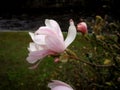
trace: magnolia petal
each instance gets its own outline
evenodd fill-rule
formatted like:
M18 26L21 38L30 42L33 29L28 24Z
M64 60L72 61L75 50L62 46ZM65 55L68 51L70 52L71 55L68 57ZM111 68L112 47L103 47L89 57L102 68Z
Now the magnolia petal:
M43 35L35 35L34 39L35 37L34 42L41 45L45 45L45 37L47 36Z
M61 60L57 57L55 58L54 59L55 64L56 63L60 61Z
M48 50L40 50L42 51L38 51L30 52L29 55L26 60L30 63L34 63L38 61L38 60L43 58L50 54L54 53Z
M31 37L34 42L41 45L45 45L45 35L37 35L33 33L29 32L29 33Z
M34 42L34 33L30 32L29 33L29 34L31 37Z
M36 33L43 35L46 35L45 41L46 45L47 48L55 52L58 52L59 53L64 51L65 49L65 44L61 37L60 38L57 34L56 36L56 33L51 30L49 29L51 28L46 27L43 27L39 28L39 29Z
M35 64L35 65L28 67L28 69L36 69L38 66L40 62L40 61Z
M84 34L88 32L87 28L87 24L84 22L79 22L81 23L77 24L77 30Z
M65 46L64 41L61 41L61 39L58 39L60 38L53 35L50 35L46 37L46 47L51 50L55 52L60 53L64 51L65 50Z
M81 22L81 23L85 28L86 30L87 28L87 24L85 22Z
M42 45L37 45L39 44L33 43L31 42L29 45L28 49L30 52L33 51L38 51L46 49L46 47Z
M72 19L70 21L70 25L68 30L68 34L65 40L65 48L66 48L73 42L75 38L77 33L76 28Z
M80 22L82 23L78 23L83 26L87 29L87 24L84 22Z
M64 40L62 32L58 23L54 20L52 20L46 19L45 22L46 26L51 28L54 32L56 32L59 37L63 40Z
M48 84L48 87L52 89L50 90L73 90L73 88L69 85L61 81L57 80L52 80L52 82Z
M56 33L52 30L50 29L52 28L46 27L41 27L34 33L38 35L43 35L47 36L48 35L55 35L56 37Z
M58 86L50 89L53 90L74 90L68 87L62 86Z
M35 43L30 43L29 46L28 50L31 51L37 51L36 46L35 48Z

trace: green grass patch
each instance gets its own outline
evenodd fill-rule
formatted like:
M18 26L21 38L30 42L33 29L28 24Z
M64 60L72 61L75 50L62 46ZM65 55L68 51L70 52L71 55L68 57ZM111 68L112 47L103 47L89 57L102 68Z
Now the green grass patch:
M48 82L52 79L57 79L68 82L71 86L72 84L74 88L81 87L83 88L88 87L86 83L88 83L92 82L97 85L99 86L99 85L95 83L103 82L106 83L105 79L107 78L107 80L109 79L109 75L108 78L107 75L109 74L108 71L112 72L112 71L104 69L100 70L105 72L99 73L99 69L88 66L85 64L81 62L73 60L72 62L64 63L54 63L53 59L52 57L48 57L44 58L37 68L33 70L28 69L29 66L31 66L26 60L27 55L28 57L28 53L27 46L28 48L30 42L32 41L30 36L29 36L28 32L0 32L0 82L0 90L45 90L49 90L49 88L47 86ZM95 63L103 64L104 59L110 57L108 51L106 55L103 52L104 48L100 46L99 45L99 49L97 45L96 46L97 41L91 37L91 35L86 36L88 37L84 37L80 34L78 34L75 40L68 48L72 49L79 57L80 59L89 61L90 63L91 56ZM100 81L98 80L96 80L100 78L101 77ZM91 88L96 88L97 86L93 85L96 86ZM108 82L109 83L111 84L112 83L108 81ZM66 33L63 34L66 36ZM115 73L117 72L114 73L117 75L119 75ZM105 51L104 51L105 53L107 52ZM98 73L97 71L98 69Z
M46 90L47 84L48 83L50 79L49 78L54 71L57 66L58 65L53 62L53 58L49 57L49 58L47 57L43 60L42 61L37 69L33 70L29 70L28 68L30 65L26 60L27 54L28 56L28 52L27 48L29 44L30 41L31 43L31 39L28 33L29 32L0 32L0 82L0 90L6 89L7 90L19 89L20 90L41 90L42 87L42 90ZM82 44L76 44L79 48L83 44L80 38L78 38L78 42L75 43L79 43L80 42ZM73 45L71 45L71 47L78 51L78 49Z
M52 58L45 58L45 63L44 60L41 62L39 68L38 68L34 70L30 70L27 68L31 65L26 61L27 54L28 56L28 52L27 48L29 44L30 41L31 43L31 39L28 33L29 32L0 32L0 82L0 90L14 90L12 89L21 90L41 90L41 87L44 90L46 90L47 84L46 83L46 87L44 86L46 81L48 78L50 74L54 68L54 64L52 60Z

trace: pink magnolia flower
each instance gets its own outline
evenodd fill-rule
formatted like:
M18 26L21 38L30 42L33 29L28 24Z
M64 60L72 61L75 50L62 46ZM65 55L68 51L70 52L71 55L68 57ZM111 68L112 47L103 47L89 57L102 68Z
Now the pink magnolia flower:
M68 34L65 40L64 40L62 32L58 23L54 20L52 20L46 19L45 21L45 25L47 26L43 26L38 29L35 33L29 32L30 35L33 41L34 42L31 42L28 48L29 52L29 54L27 58L27 61L30 63L34 63L38 61L39 60L40 60L48 55L54 55L64 52L64 51L74 40L76 36L76 28L74 24L73 20L70 20L70 25L68 30Z
M87 26L88 25L84 22L81 22L77 24L77 30L83 34L84 36L84 34L88 33Z
M50 83L49 82L48 87L52 89L50 90L73 90L73 88L69 85L61 81L57 80L52 80L54 81Z

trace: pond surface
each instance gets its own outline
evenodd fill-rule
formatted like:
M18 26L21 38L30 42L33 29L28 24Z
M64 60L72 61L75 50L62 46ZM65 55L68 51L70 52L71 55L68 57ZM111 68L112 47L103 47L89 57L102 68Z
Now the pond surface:
M33 15L25 14L17 15L13 15L9 16L9 14L7 17L3 16L0 17L0 31L36 31L40 26L44 26L45 25L44 23L45 19L52 19L56 20L59 24L62 30L63 31L67 31L69 26L69 20L72 19L74 20L75 25L77 25L80 21L82 18L84 21L91 22L94 20L95 20L95 16L97 15L93 14L95 15L89 15L91 16L80 13L82 12L77 13L79 12L75 12L71 10L68 14L68 12L66 13L43 13L34 15L33 13ZM110 22L114 20L110 17L109 20ZM89 25L88 28L91 33L91 29Z
M19 31L30 30L35 30L39 28L41 26L45 25L44 23L45 19L52 19L56 20L59 24L63 31L67 29L68 29L69 23L69 19L73 18L71 19L73 19L75 23L78 23L81 17L79 14L74 13L71 13L67 14L48 14L34 15L30 16L26 14L21 15L17 16L19 15L13 15L10 17L5 18L7 17L0 17L0 31L12 30L14 31L18 30L17 31L21 30Z

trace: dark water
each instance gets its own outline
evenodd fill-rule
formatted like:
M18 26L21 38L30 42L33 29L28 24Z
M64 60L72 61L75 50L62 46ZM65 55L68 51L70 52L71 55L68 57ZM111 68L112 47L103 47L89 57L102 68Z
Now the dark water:
M118 0L90 0L92 1L87 0L83 0L83 3L82 0L61 0L61 4L64 6L55 6L56 4L60 5L59 0L54 0L52 1L48 0L44 0L43 2L40 0L26 0L28 1L22 0L13 0L15 1L7 0L1 0L0 5L0 31L11 30L11 31L14 30L22 31L27 30L35 30L44 24L45 19L53 19L57 21L60 25L63 31L66 31L69 25L68 21L72 18L76 24L81 20L79 19L84 18L90 21L92 17L92 19L94 19L96 15L100 15L105 16L103 15L108 14L111 16L119 19L120 21L119 15L120 17L120 10L117 8L120 6L118 2L120 1ZM43 6L37 8L37 4L39 7L39 4ZM34 5L35 3L35 7ZM41 4L42 3L44 4Z
M32 31L30 30L34 31L37 30L40 26L44 26L45 25L44 23L45 19L52 19L56 20L59 24L62 30L63 31L67 31L69 26L69 20L72 19L74 20L76 26L78 22L79 23L82 18L84 20L90 22L96 18L94 17L98 14L94 13L94 14L83 12L77 11L77 12L72 10L72 9L67 10L69 9L63 10L62 8L59 12L59 10L50 12L48 12L48 10L43 12L41 11L37 11L37 13L35 12L34 14L33 10L31 13L19 13L15 14L13 13L9 14L9 12L7 15L7 13L1 16L0 17L0 31L30 31L28 30Z
M68 29L69 23L69 19L73 19L76 24L79 22L80 18L83 18L81 17L83 16L78 13L58 13L52 14L54 13L50 14L46 13L45 14L33 15L24 14L20 15L12 15L8 17L7 15L7 17L3 16L0 17L0 31L13 30L13 31L15 30L19 31L20 29L20 31L29 30L35 30L39 28L41 26L45 25L44 23L45 19L52 19L56 20L59 24L63 31L67 29Z

